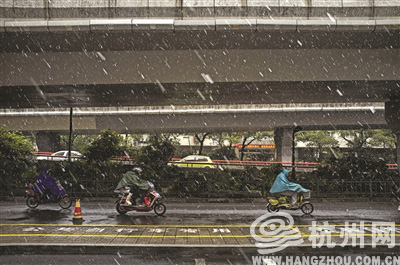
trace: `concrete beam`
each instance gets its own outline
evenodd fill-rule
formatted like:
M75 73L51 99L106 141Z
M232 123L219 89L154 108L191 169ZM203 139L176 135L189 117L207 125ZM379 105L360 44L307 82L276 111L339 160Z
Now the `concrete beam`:
M398 50L394 49L334 50L319 50L291 49L267 50L230 50L227 54L226 50L197 50L196 52L189 50L163 51L119 51L47 53L32 53L20 54L0 53L1 86L30 86L33 82L47 86L56 85L124 84L186 83L197 83L210 82L204 79L204 74L208 74L214 83L235 82L260 82L333 81L358 80L362 82L399 80L400 72L400 60L398 60Z
M101 130L111 128L119 133L181 132L216 132L239 131L270 131L282 127L292 128L295 124L301 126L306 130L314 130L323 129L327 130L350 129L377 129L387 128L382 104L367 104L345 105L347 104L321 105L273 105L225 106L212 106L163 107L113 108L78 109L74 111L74 132L88 134L97 133ZM64 134L68 133L69 123L69 110L37 110L5 111L0 114L0 123L5 125L8 130L16 130L27 132L46 130L57 131Z

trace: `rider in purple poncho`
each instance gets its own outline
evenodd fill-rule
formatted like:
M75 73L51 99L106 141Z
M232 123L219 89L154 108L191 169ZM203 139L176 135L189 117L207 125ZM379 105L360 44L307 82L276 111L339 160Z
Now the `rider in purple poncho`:
M39 175L37 180L34 186L34 192L43 194L46 190L47 189L52 193L57 196L61 196L65 194L66 193L64 189L60 189L57 184L55 178L50 176L49 173L50 169L46 164L42 170Z

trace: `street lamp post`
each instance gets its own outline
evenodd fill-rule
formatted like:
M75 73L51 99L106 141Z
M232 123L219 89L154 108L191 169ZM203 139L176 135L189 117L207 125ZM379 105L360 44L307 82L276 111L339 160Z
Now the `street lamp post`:
M297 126L295 127L294 127L292 135L292 175L293 181L296 181L295 163L295 133L301 131L303 127Z
M70 108L70 121L69 134L68 151L68 161L71 161L71 151L72 141L73 125L73 118L72 120L73 114L73 108Z

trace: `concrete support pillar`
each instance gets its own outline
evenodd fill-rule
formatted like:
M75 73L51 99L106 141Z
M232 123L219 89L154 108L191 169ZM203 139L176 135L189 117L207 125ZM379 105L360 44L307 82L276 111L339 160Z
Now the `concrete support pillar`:
M279 128L275 130L274 134L274 138L276 147L277 157L276 161L279 162L291 162L292 160L292 144L293 128Z
M400 170L400 99L396 99L398 100L392 100L385 103L385 117L386 121L389 126L389 127L397 137L397 161L399 172Z
M59 133L53 131L49 131L43 132L41 131L36 134L36 142L38 149L39 152L55 152L60 150L60 137Z
M399 173L400 171L400 134L395 135L397 136L397 153L396 151L397 157L397 162Z

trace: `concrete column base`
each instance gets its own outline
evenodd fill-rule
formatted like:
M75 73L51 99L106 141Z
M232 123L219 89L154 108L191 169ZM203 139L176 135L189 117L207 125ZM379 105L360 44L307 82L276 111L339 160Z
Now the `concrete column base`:
M44 132L38 132L36 135L36 142L38 149L39 152L55 152L60 150L60 137L59 133L52 131L46 132L48 131Z
M292 160L292 145L293 129L291 128L277 128L274 133L274 137L276 148L277 156L276 161L279 162L291 162Z

